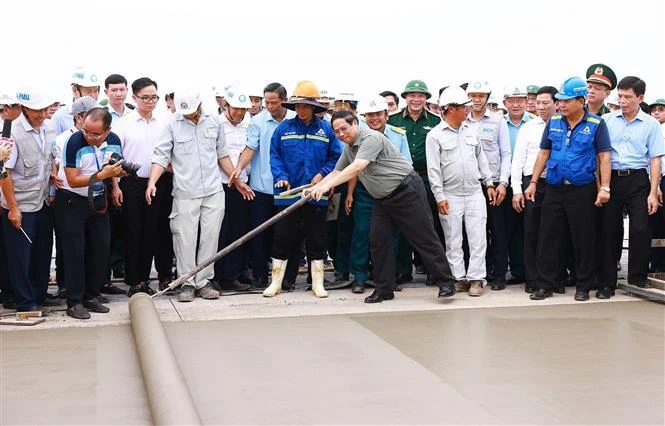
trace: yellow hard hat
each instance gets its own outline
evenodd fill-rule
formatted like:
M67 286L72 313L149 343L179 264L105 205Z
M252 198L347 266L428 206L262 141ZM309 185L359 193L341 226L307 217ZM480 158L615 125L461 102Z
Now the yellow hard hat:
M295 110L295 104L306 104L314 106L314 112L324 112L328 109L322 105L317 101L321 96L319 89L313 82L305 80L297 83L292 96L289 101L282 104L287 109Z

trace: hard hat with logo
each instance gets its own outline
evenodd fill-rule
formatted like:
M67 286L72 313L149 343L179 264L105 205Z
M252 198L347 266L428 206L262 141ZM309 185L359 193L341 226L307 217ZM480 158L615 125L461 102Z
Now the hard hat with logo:
M652 108L656 106L665 106L665 100L664 98L660 98L658 99L657 99L648 106L651 108Z
M504 94L504 99L511 98L525 98L527 97L527 93L525 89L521 86L510 86L505 89Z
M189 115L194 113L198 108L201 104L202 101L199 90L189 89L187 90L179 90L175 92L174 101L175 108L177 113L184 115Z
M359 106L359 111L361 114L374 113L374 112L387 111L388 109L388 105L384 97L377 95L362 101Z
M15 90L11 90L7 91L0 90L0 106L5 105L11 105L18 104L19 102L17 96L17 94Z
M534 95L540 90L540 86L533 84L529 85L528 85L526 89L527 94L534 94Z
M428 89L426 84L421 80L410 80L406 85L401 95L402 98L406 98L407 93L421 93L425 94L427 99L428 99L432 96Z
M475 93L484 93L489 94L493 91L490 85L487 81L476 80L472 80L474 81L469 82L466 89L466 94Z
M570 77L563 82L559 91L554 97L559 100L564 100L573 99L579 97L585 97L588 93L587 87L587 83L582 79L578 77Z
M465 90L458 86L450 86L444 90L441 94L439 101L439 105L445 108L450 105L466 105L472 102L469 98Z
M606 86L611 90L615 88L617 84L617 79L615 74L611 68L603 64L600 63L591 65L587 70L586 75L587 82L593 82L602 84Z
M51 94L49 91L36 89L31 89L29 90L19 90L16 94L19 104L29 109L36 110L41 110L49 107L57 101L57 97Z
M252 105L248 92L245 91L235 86L232 86L226 90L225 99L228 105L234 108L245 108L247 109L252 108Z
M298 104L310 105L314 107L314 113L324 112L328 109L317 101L322 96L317 86L311 81L304 80L297 83L292 95L288 102L281 103L284 107L291 110L295 110L295 106Z
M71 84L75 84L84 87L95 87L100 86L100 82L97 74L91 70L80 67L74 70L71 77Z
M330 103L334 101L335 97L330 95L327 89L321 89L320 92L320 97L316 100L322 103Z

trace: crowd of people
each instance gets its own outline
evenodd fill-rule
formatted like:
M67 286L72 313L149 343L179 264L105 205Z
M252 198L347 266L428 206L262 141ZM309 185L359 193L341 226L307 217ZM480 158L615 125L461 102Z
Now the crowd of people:
M484 79L431 92L423 80L409 80L400 95L388 90L361 100L350 91L331 96L310 81L300 81L290 95L281 83L269 83L261 92L249 92L237 85L216 92L217 111L206 111L200 91L183 88L165 94L167 112L156 113L160 90L157 82L145 76L130 83L119 73L102 78L90 70L77 68L71 77L72 104L62 105L46 90L0 91L1 165L0 293L4 307L26 312L67 301L67 315L82 320L109 311L107 294L155 293L150 277L154 262L158 290L165 290L174 279L306 196L307 202L266 231L185 281L176 296L180 302L218 298L221 292L261 290L266 298L293 287L300 267L306 266L313 295L324 299L330 288L350 287L355 294L374 286L367 304L391 300L417 272L445 298L463 291L474 297L521 283L532 300L542 300L573 285L575 301L588 300L592 288L600 300L614 296L622 251L625 214L629 220L628 283L648 288L648 272L665 272L665 247L652 247L652 239L665 239L665 213L663 207L665 98L645 103L646 82L632 75L618 79L606 64L588 66L585 79L572 77L559 84L509 87L501 94ZM47 292L54 246L58 294ZM326 280L323 273L330 258L334 265L334 280ZM111 278L123 278L127 291L113 284ZM102 88L107 99L98 100Z

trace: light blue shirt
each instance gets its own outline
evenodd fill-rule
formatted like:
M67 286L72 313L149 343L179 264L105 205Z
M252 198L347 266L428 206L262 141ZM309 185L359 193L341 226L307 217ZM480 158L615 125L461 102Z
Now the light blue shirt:
M407 138L405 133L401 133L395 130L393 126L386 124L384 130L384 134L390 141L399 151L405 158L408 162L412 164L412 159L409 148Z
M506 120L508 127L510 142L511 152L514 152L518 133L520 128L527 122L531 120L534 116L529 112L525 111L518 125L513 124L509 116L509 114L505 114L504 117Z
M60 108L54 113L51 120L55 129L56 136L70 129L74 124L74 119L73 115L71 111L71 105L67 105Z
M620 110L603 115L603 120L607 123L611 144L611 166L612 170L631 169L647 169L651 159L665 155L665 144L660 126L657 120L639 109L635 118L628 123Z
M251 149L255 151L251 164L251 170L249 182L251 188L256 191L273 196L274 192L273 185L273 179L270 162L271 137L280 122L276 121L267 110L264 110L252 118L247 131L247 146ZM296 113L288 109L283 120L294 118Z

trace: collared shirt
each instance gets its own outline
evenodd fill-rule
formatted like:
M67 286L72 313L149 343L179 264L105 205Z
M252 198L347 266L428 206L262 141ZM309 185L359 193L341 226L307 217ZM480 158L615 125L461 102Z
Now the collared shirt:
M238 164L240 154L247 144L248 132L249 125L252 118L248 112L243 119L238 125L234 125L230 122L225 113L223 113L219 116L225 137L225 146L234 167ZM239 179L246 184L248 180L247 168L242 170ZM229 178L222 169L222 181L227 184L229 182Z
M53 115L51 119L57 135L62 133L71 128L74 124L74 119L73 115L71 111L71 104L62 107L57 110Z
M665 155L665 146L660 126L657 120L639 109L635 118L631 122L626 121L621 110L607 114L602 117L608 127L611 143L611 166L612 170L629 169L644 169L648 167L651 159Z
M500 115L485 109L483 116L478 120L473 119L471 112L466 121L470 125L477 135L483 149L492 172L494 182L508 182L510 175L510 169L512 148L510 142L509 128L505 120Z
M64 152L65 163L63 167L80 169L80 174L84 176L89 176L96 172L100 171L105 163L107 163L112 153L121 153L121 145L120 140L114 132L110 132L105 141L98 147L88 144L81 131L75 131L68 139L65 145ZM81 187L77 188L67 189L82 196L87 197L88 193L88 187Z
M525 111L522 116L518 125L515 125L510 118L509 114L504 115L506 122L507 122L510 140L510 144L511 152L514 152L514 149L517 138L517 135L521 127L526 123L535 117L534 115L526 111Z
M412 163L412 159L405 131L400 128L393 126L389 124L386 124L383 133L398 150L404 157L410 163Z
M152 162L160 165L165 168L171 163L173 168L173 197L179 199L194 199L212 195L224 190L218 160L228 155L225 148L225 141L219 118L216 114L209 114L202 110L201 115L197 124L187 119L182 114L177 113L168 121L162 134L155 145Z
M540 145L546 124L547 123L538 116L524 125L518 134L512 159L511 176L511 184L514 195L522 194L522 176L532 176L534 167L540 149ZM546 170L544 170L540 177L546 177Z
M122 146L122 154L126 161L137 164L141 166L136 174L139 178L149 178L151 168L154 146L158 139L164 131L167 122L165 117L160 117L153 113L149 121L147 121L136 111L132 111L125 115L113 125L114 132L119 136Z
M125 103L124 108L122 115L115 111L115 110L109 103L105 108L108 110L112 117L112 123L115 124L119 119L128 115L135 111L135 110L130 109Z
M40 128L39 132L35 131L22 113L17 119L22 126L24 130L32 135L36 143L40 148L40 152L46 143L46 129L49 124L45 121ZM19 149L12 149L9 158L5 162L5 167L8 169L14 169L19 155ZM39 173L39 179L40 181L45 178L43 169L38 167Z
M445 200L448 195L467 196L482 192L480 181L492 183L492 172L485 154L476 133L468 122L464 121L458 130L453 128L444 120L427 135L427 152L428 176L432 192L437 202Z
M424 172L427 168L425 140L428 132L442 121L439 117L423 109L416 121L411 118L408 112L408 108L404 108L401 112L389 116L388 124L405 130L414 167L417 172Z
M51 143L51 152L53 156L55 164L59 165L57 174L58 178L62 180L63 184L62 188L72 191L72 189L66 177L65 170L65 151L67 142L72 135L79 130L76 127L72 126L73 127L58 135Z
M247 131L247 146L255 152L251 164L251 173L249 179L250 185L253 190L269 195L273 195L274 191L272 171L270 165L270 146L271 138L280 121L275 120L267 110L264 110L252 118ZM296 117L296 112L287 109L285 117L282 121Z
M363 159L370 162L357 177L372 197L376 199L383 198L392 193L413 170L412 166L386 137L381 133L368 128L359 126L357 138L352 145L345 144L343 152L336 164L335 170L341 171L349 165L356 159Z

